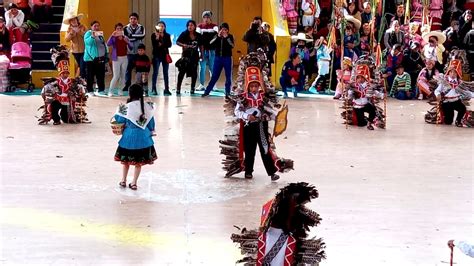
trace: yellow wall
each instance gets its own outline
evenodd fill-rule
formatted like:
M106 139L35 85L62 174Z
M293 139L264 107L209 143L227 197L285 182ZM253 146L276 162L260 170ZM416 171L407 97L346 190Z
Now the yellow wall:
M223 0L223 17L222 22L227 22L230 27L230 33L234 36L235 42L235 47L233 50L233 61L235 65L237 65L241 56L247 54L247 45L242 39L245 33L249 28L252 21L255 16L261 16L262 12L262 2L254 0Z

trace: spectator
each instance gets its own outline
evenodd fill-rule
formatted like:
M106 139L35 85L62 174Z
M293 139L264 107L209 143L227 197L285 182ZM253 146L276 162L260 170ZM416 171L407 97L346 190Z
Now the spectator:
M284 98L288 98L287 90L291 88L296 99L298 91L302 91L304 88L305 76L305 72L304 67L301 63L301 56L296 52L290 55L290 59L284 65L282 69L280 80L280 84L282 88L284 94Z
M391 96L396 98L400 100L407 100L414 99L415 97L415 93L411 86L411 79L410 75L406 72L405 73L404 68L402 64L401 64L397 66L396 71L396 75L394 79L391 91Z
M461 252L470 257L473 257L474 259L474 245L470 244L469 243L465 241L461 241L449 240L448 243L448 245L451 249L456 246L460 249Z
M404 42L405 46L409 47L410 43L415 42L419 43L421 48L422 47L423 47L425 43L424 43L423 39L420 34L419 36L418 30L419 30L420 23L416 22L410 22L409 25L409 29L408 34L405 34L405 37Z
M358 9L356 5L356 1L354 0L348 0L348 6L347 8L348 14L352 16L359 21L361 21L362 20L360 11Z
M201 35L196 32L196 21L190 20L186 23L187 29L181 33L177 40L177 44L183 48L182 54L182 58L175 63L179 71L178 75L177 88L177 96L181 95L181 85L185 75L188 77L191 77L191 94L194 94L197 77L197 70L199 61L203 53L203 48L201 39Z
M459 36L465 36L472 28L472 17L473 19L472 11L470 10L466 10L463 15L460 19L460 23L458 24L460 25Z
M330 48L328 48L327 43L324 37L320 37L316 42L314 46L316 50L318 75L314 82L312 83L311 88L319 92L325 90L324 84L325 85L329 78L329 67L331 59L330 52Z
M302 1L301 2L301 10L303 11L302 22L302 26L305 27L314 27L315 25L315 18L318 18L320 14L321 10L318 1L310 0L304 0Z
M129 24L124 27L124 32L125 36L129 38L132 48L128 48L128 63L126 73L126 83L123 91L127 91L129 86L131 85L132 72L135 67L135 63L137 56L138 50L138 46L143 43L143 40L145 36L145 27L138 23L139 19L139 15L136 13L131 13L129 16Z
M350 57L352 61L356 61L357 60L357 56L355 52L355 48L357 47L358 43L358 38L356 34L355 36L355 32L358 32L357 28L356 31L353 26L349 24L348 24L345 29L344 40L344 56Z
M51 18L52 0L36 0L34 1L33 2L33 7L32 11L33 15L33 20L37 23L42 23L51 22Z
M465 47L467 53L467 57L469 64L471 74L472 73L474 73L474 22L472 22L473 26L469 32L468 32L464 38L463 42L463 46Z
M10 3L8 7L8 11L5 13L6 25L6 26L10 33L10 44L12 44L19 41L23 41L23 33L21 29L21 27L24 21L25 16L23 12L19 10L17 5L12 3Z
M105 88L105 65L108 60L108 56L107 47L103 35L103 31L100 31L100 23L97 21L93 21L91 24L91 29L85 33L84 38L85 47L84 60L87 66L87 89L90 96L94 95L93 86L95 77L97 80L97 85L99 93L95 94L97 95L104 92Z
M370 23L372 19L371 6L369 2L364 2L363 5L363 11L361 15L361 24Z
M445 50L443 43L445 42L446 38L446 37L442 32L438 31L432 31L428 33L423 35L423 40L428 44L423 47L423 54L425 58L437 58L437 69L441 71L442 71L443 58L443 54Z
M343 66L342 70L340 69L336 70L336 74L337 82L336 90L333 99L340 99L342 96L346 87L348 87L350 83L352 75L352 62L351 58L347 57L343 57Z
M127 54L127 49L131 47L130 40L124 34L123 28L123 24L117 23L115 26L114 31L109 38L107 42L108 46L112 47L111 59L112 59L113 78L112 79L109 86L108 96L111 97L113 96L113 90L118 87L118 96L123 96L123 88L125 84L125 76L128 63Z
M265 49L266 56L268 61L268 65L269 71L268 76L271 77L272 75L272 64L274 64L274 55L276 51L277 48L274 36L270 33L270 29L271 27L267 22L263 22L262 25L263 33L268 35L269 42Z
M11 49L9 36L9 32L7 28L6 27L4 18L0 16L0 55L3 54L9 56L10 51Z
M366 23L362 26L362 32L360 36L360 40L359 45L357 48L360 55L366 55L370 54L371 50L370 42L371 36L371 31L370 24Z
M400 25L398 21L399 20L395 20L393 21L392 21L390 29L385 32L384 37L384 44L387 51L390 51L393 47L394 45L398 44L403 47L404 43L404 35L402 31L400 29Z
M205 89L204 85L206 76L206 70L208 69L212 78L213 67L215 56L215 49L214 45L210 43L214 38L219 30L217 25L212 22L212 11L204 11L202 15L203 22L197 25L196 31L197 33L201 34L201 38L204 51L200 63L200 84L197 90L203 90Z
M444 45L447 50L450 51L455 47L460 48L462 44L462 43L459 37L459 21L457 20L452 20L451 23L450 27L449 27L444 31L442 32L444 33L446 37L446 41Z
M391 21L393 23L394 21L398 21L399 26L401 26L407 24L405 20L405 8L403 4L399 4L397 7L396 12L394 16Z
M443 10L443 0L430 0L430 3L428 8L429 10L429 18L431 21L431 26L430 30L433 31L438 31L442 30L442 23L441 25Z
M157 91L156 87L158 75L160 64L162 65L163 71L162 69L165 88L163 93L166 97L171 95L169 88L169 73L168 75L169 65L168 58L171 58L169 53L169 49L172 45L170 34L166 33L166 26L165 22L161 21L156 24L155 30L157 31L152 34L151 38L153 50L153 57L152 62L153 66L152 85L152 93L157 96Z
M247 42L247 54L251 53L252 52L256 52L259 48L264 49L268 46L269 42L270 42L269 35L264 33L262 27L261 28L262 21L261 17L255 17L252 23L251 24L250 28L245 34L243 38L243 41Z
M146 48L144 44L140 44L137 48L138 56L137 54L136 61L136 84L138 84L143 88L144 94L147 98L149 94L148 89L148 79L151 66L151 62L149 58L145 53L146 53Z
M310 53L308 47L307 48L307 43L312 43L313 39L307 39L305 34L303 33L299 33L298 35L294 36L292 36L292 40L297 42L295 46L293 46L290 50L290 55L296 53L298 53L303 64L304 66L308 62L310 57Z
M84 35L87 30L85 26L80 23L80 19L84 14L79 14L77 15L66 15L63 21L64 24L69 25L65 38L65 42L71 42L71 50L77 64L79 68L79 73L82 78L85 79L87 78L86 71L86 65L84 61L84 52L85 48L84 39Z
M233 35L229 34L229 25L226 23L222 23L219 28L218 35L211 40L210 44L216 46L216 53L215 62L211 79L202 97L208 96L211 91L214 87L219 78L224 67L226 79L225 86L225 91L226 97L230 96L230 91L232 83L232 50L234 46L234 40Z
M289 33L294 36L297 32L298 22L298 10L300 7L297 0L283 0L281 1L280 10L280 15L287 21Z
M420 53L420 45L417 41L412 41L409 48L405 49L404 52L402 63L406 72L410 75L411 81L410 87L415 89L416 85L416 81L418 74L423 67L424 67L424 63Z
M439 75L440 73L435 67L436 59L434 58L429 58L425 59L425 68L422 69L419 74L417 80L417 87L419 91L419 95L417 99L422 100L424 96L428 96L427 97L431 96L435 89L435 88L430 82L434 77Z
M401 45L399 44L395 44L390 52L387 57L386 69L386 73L382 76L387 79L389 89L390 88L392 87L393 80L395 76L396 72L396 69L398 65L402 64L403 57L403 53L401 51Z
M24 21L31 19L31 8L29 4L29 0L16 0L16 4L19 10L23 12L24 16Z

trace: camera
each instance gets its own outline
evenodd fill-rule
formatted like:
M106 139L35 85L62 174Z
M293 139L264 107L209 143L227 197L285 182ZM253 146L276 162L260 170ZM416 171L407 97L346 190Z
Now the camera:
M255 22L251 24L251 29L255 31L257 31L259 29L260 25L258 22Z

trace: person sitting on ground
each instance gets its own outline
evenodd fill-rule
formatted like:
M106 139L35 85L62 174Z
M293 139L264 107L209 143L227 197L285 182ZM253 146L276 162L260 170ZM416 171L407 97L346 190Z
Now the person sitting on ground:
M289 59L284 65L282 69L280 80L280 84L282 88L284 94L284 98L288 98L287 90L290 89L292 90L295 98L297 97L297 92L304 90L305 75L305 71L304 67L301 62L301 56L297 53L292 53Z
M404 68L402 64L401 64L397 66L396 71L397 74L394 79L391 91L391 96L396 98L400 100L409 100L415 98L416 92L412 89L411 84L411 79L410 75L406 72L405 73Z
M425 65L426 65L420 72L417 79L417 86L419 91L419 95L418 99L422 100L424 96L429 97L434 93L435 87L429 83L432 81L434 77L438 76L440 73L435 67L435 65L436 59L432 58L429 58L425 59Z

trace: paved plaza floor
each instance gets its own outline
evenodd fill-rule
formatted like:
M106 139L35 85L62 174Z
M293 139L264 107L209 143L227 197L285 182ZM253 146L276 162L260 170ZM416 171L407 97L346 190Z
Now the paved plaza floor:
M177 97L157 97L152 99L157 105L155 147L159 157L155 164L143 168L137 191L119 188L121 165L112 160L119 137L112 134L109 121L119 103L126 99L94 97L87 103L91 124L37 126L38 108L41 104L41 96L16 96L0 95L0 166L1 170L0 201L0 265L233 265L240 256L238 248L230 240L230 234L237 231L235 226L258 227L261 205L289 182L305 181L315 185L321 196L309 205L323 217L321 225L312 230L310 234L325 238L327 258L320 266L374 265L449 265L449 249L445 243L450 239L474 239L473 129L426 124L422 118L429 107L425 102L388 100L388 129L369 131L365 128L345 127L340 116L340 103L329 97L289 100L289 129L275 140L279 157L295 159L295 170L281 176L279 182L270 182L258 157L253 180L244 180L241 175L231 179L224 179L218 140L223 138L223 98ZM454 255L455 265L472 265L473 260L456 250Z

